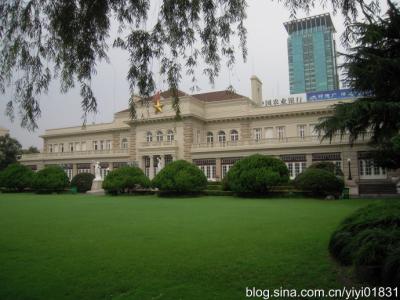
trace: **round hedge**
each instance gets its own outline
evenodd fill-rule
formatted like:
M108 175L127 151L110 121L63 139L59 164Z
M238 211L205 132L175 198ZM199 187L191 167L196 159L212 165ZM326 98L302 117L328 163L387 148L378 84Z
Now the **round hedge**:
M237 162L231 167L226 176L227 180L226 185L234 192L239 195L261 195L266 194L275 186L279 186L287 184L289 180L289 173L287 167L284 162L276 158L259 154L255 154L242 159Z
M360 280L373 282L384 283L388 285L396 284L397 280L400 276L400 202L395 200L379 203L375 203L356 211L342 222L336 231L332 234L329 245L329 250L333 257L339 261L342 265L354 265L356 273Z
M32 187L36 192L41 193L63 192L69 185L69 181L68 177L65 172L61 167L57 166L48 166L41 170L36 173L32 183Z
M157 174L153 180L152 185L157 188L161 191L160 195L175 194L193 194L198 193L204 190L207 186L207 179L201 170L195 165L184 160L177 160L172 162L167 165Z
M301 190L305 193L312 196L319 197L324 197L330 195L336 196L336 198L340 196L343 191L344 187L344 180L334 175L332 172L321 169L313 168L309 168L300 174L295 178L294 183L295 187Z
M71 183L71 187L76 187L78 192L83 193L87 192L87 191L91 190L92 183L95 177L93 174L89 173L79 173L72 178Z
M34 176L34 172L29 168L25 166L18 163L16 163L7 166L4 170L0 172L0 187L4 188L5 191L13 191L21 192L26 189L31 187Z
M328 162L322 161L324 162L316 162L309 166L309 169L319 169L324 170L330 172L335 175L343 177L344 176L343 171L339 168L333 163L332 162Z
M127 193L131 192L139 188L146 188L150 187L150 181L140 168L136 167L125 166L114 170L108 173L104 180L102 184L103 189L108 193L116 195L118 194Z

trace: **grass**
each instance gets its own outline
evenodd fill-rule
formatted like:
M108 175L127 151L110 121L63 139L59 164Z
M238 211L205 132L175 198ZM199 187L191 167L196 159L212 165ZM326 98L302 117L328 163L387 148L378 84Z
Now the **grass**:
M330 258L327 249L329 236L342 219L358 208L369 203L373 200L356 200L328 201L308 199L241 199L229 197L170 198L164 199L151 196L120 197L73 195L0 194L0 299L203 299L245 299L245 287L270 288L333 288L342 286L338 268Z

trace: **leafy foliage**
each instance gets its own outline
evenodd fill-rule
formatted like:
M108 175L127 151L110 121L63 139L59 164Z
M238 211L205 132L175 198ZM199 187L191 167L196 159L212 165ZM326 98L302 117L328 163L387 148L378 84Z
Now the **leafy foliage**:
M15 139L11 138L7 133L5 136L1 136L0 139L0 170L2 170L8 166L9 164L16 163L22 147L20 143Z
M344 183L343 179L336 177L333 172L322 169L314 168L309 168L300 174L296 177L294 183L297 188L303 191L307 194L318 197L324 197L330 195L337 197L339 197L342 192L344 188Z
M7 166L4 170L0 172L0 187L4 188L8 191L16 191L21 192L26 189L31 187L34 175L33 171L29 168L25 166L18 163L14 163Z
M134 167L125 166L112 171L105 177L102 185L103 189L107 191L108 193L117 195L122 193L129 192L133 191L138 188L146 188L150 187L150 181L140 168Z
M79 173L72 178L71 183L71 187L76 187L78 192L84 193L90 190L92 185L93 180L95 177L93 174L89 173Z
M66 174L62 168L58 166L48 166L43 169L38 171L35 175L33 180L32 187L36 192L41 193L63 192L69 185L69 180Z
M33 0L29 1L4 1L0 3L0 89L3 93L6 86L13 83L15 87L13 99L8 102L7 111L10 116L14 116L14 105L17 104L22 116L22 126L33 129L37 127L36 121L41 114L38 97L41 93L46 92L52 79L56 77L60 77L62 93L79 84L84 114L97 111L97 102L91 87L91 80L96 71L97 61L108 60L107 51L110 45L108 41L112 19L116 21L118 28L118 35L113 42L113 46L126 50L129 54L130 67L127 76L132 94L137 91L147 102L155 87L153 68L154 62L160 65L159 71L172 90L175 99L174 108L179 112L177 89L183 70L195 81L195 70L201 58L205 63L204 72L212 82L219 73L222 57L226 58L229 66L235 62L235 49L232 40L232 36L238 36L244 60L246 56L246 31L244 27L246 0L221 1L223 0L189 1L164 0L160 4L145 0L141 1L111 0L96 1L88 0L55 1L51 0ZM130 104L132 117L135 117L135 104L131 98ZM156 19L148 21L149 13L158 11ZM199 40L202 47L196 47Z
M201 170L195 165L184 160L177 160L170 163L163 168L155 177L152 182L152 185L160 190L162 195L167 193L178 194L192 194L200 192L206 189L207 185L207 179Z
M348 265L354 264L357 270L357 274L361 279L369 281L376 281L390 285L397 284L400 274L399 261L400 237L400 202L396 201L388 201L381 203L375 203L364 208L358 210L343 221L332 235L329 245L330 252L341 264ZM368 268L373 271L367 272Z
M376 150L376 157L386 157L386 159L378 159L378 163L386 167L395 168L400 167L400 161L394 144L398 138L400 127L399 117L400 113L400 65L400 11L397 5L388 0L389 8L385 18L369 18L363 23L355 23L350 27L355 37L355 46L351 48L349 54L344 55L346 61L343 66L346 72L347 84L354 89L370 96L362 98L350 103L342 103L334 105L334 114L321 120L317 127L320 133L324 132L324 138L332 139L338 131L342 137L348 134L351 143L360 138L371 135L371 144Z
M259 154L255 154L242 159L234 164L227 174L227 181L226 185L234 192L239 195L247 195L251 194L256 195L262 195L268 193L272 187L288 184L289 179L288 170L284 162L279 159L272 157Z

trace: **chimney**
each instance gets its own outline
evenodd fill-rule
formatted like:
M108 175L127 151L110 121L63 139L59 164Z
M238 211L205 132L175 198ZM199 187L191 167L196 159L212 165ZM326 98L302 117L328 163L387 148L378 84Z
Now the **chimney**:
M254 103L259 106L263 105L262 104L262 83L260 79L256 76L254 74L251 78L251 98Z

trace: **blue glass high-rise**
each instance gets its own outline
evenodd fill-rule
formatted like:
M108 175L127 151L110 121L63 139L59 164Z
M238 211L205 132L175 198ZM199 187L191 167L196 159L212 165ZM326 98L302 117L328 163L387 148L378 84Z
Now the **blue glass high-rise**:
M335 30L329 13L283 23L289 35L287 42L288 48L289 73L290 89L291 94L319 91L335 90L339 88L336 55L336 47L334 37Z

